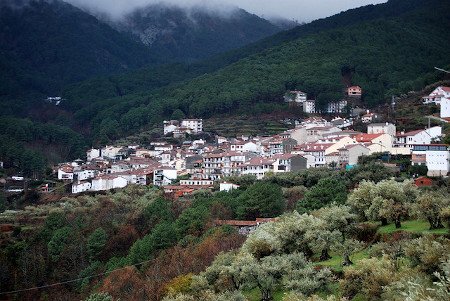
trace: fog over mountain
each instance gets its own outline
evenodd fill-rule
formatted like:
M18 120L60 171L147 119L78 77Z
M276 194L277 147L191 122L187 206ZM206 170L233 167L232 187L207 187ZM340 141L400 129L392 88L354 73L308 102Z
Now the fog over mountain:
M267 18L280 17L302 21L308 21L332 15L341 11L370 4L374 4L386 2L385 0L321 0L319 1L313 0L217 0L64 0L78 6L99 13L105 13L114 18L119 18L137 8L152 4L162 3L171 4L183 7L200 6L210 9L218 10L226 12L237 6L250 12Z

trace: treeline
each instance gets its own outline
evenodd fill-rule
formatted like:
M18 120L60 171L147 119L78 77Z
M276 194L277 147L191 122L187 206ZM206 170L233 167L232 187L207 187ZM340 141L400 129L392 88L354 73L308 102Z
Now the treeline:
M450 20L444 12L448 10L448 2L430 1L398 17L382 19L322 32L291 41L244 58L237 62L210 74L202 75L188 82L164 88L160 88L150 93L130 94L122 97L96 101L75 112L75 118L81 123L92 122L94 132L98 133L104 128L116 128L115 133L120 136L130 131L157 123L179 109L187 116L206 117L224 113L254 113L253 109L268 104L281 103L285 91L291 89L300 89L324 103L337 100L338 96L343 94L342 73L351 75L353 83L361 86L364 91L364 101L369 107L382 103L392 95L398 95L412 90L419 89L438 78L438 73L430 73L433 65L448 65L448 50L443 42L450 42L445 28L450 25Z
M6 169L10 168L18 172L22 172L25 176L38 175L42 175L48 166L49 161L54 163L65 160L69 160L84 156L85 149L87 144L84 137L67 127L50 124L37 123L27 119L21 119L10 117L0 117L0 158L4 163Z

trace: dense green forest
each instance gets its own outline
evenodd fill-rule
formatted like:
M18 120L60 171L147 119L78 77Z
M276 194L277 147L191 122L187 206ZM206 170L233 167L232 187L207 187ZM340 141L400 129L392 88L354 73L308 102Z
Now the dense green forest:
M450 42L446 29L450 24L450 20L446 12L449 8L449 3L440 1L392 1L385 5L401 8L407 2L416 7L394 17L384 18L311 34L249 56L217 71L199 76L189 81L160 88L148 93L144 92L90 102L89 94L78 96L68 93L79 107L81 99L87 104L83 109L77 111L74 116L78 122L85 123L91 122L95 133L103 132L107 128L112 139L130 131L160 122L164 118L168 118L176 110L181 109L186 116L210 117L216 114L226 113L253 112L249 108L271 112L277 104L281 102L282 96L287 89L300 89L306 91L311 97L315 97L322 103L339 100L344 88L343 75L350 79L351 83L360 85L364 91L364 103L370 107L382 103L391 96L421 88L428 83L434 82L439 76L431 71L434 65L445 65L449 63L449 51L445 45Z
M21 300L160 300L272 300L305 300L310 295L346 297L350 300L407 300L400 292L409 293L406 280L417 282L423 290L417 293L438 295L442 292L432 282L440 281L434 273L444 273L450 241L447 237L449 229L449 183L439 179L431 189L419 189L401 178L394 180L393 170L369 161L347 172L327 169L313 169L295 173L273 174L260 181L248 176L226 179L239 184L240 188L231 192L200 192L176 200L154 187L133 186L102 194L87 194L48 202L35 200L21 210L2 215L2 224L14 219L14 224L0 236L0 291L4 292L76 279L57 286L11 294ZM255 219L255 217L279 217L279 221L263 225L246 239L229 226L216 226L215 219ZM16 208L16 204L9 199L1 201L2 210Z
M262 40L235 50L211 57L201 61L183 65L186 70L193 71L199 75L212 72L238 61L243 58L256 54L270 48L313 34L332 29L354 25L373 20L382 20L395 17L427 6L431 8L434 4L433 0L429 1L399 0L392 0L385 4L375 5L370 5L350 10L322 19L317 20L290 30L284 31ZM161 76L160 72L166 68L166 66L161 66L155 71L153 67L130 72L117 76L99 78L95 80L95 84L91 84L90 80L66 88L65 91L72 101L83 99L96 100L107 98L113 96L121 96L135 92L147 91L164 85L168 83L180 80L180 65L174 66L167 66L167 75L173 69L174 80L170 81L163 81L161 85L155 86L152 81L156 81L153 75L154 72ZM115 86L111 86L110 81L115 82ZM133 91L126 88L132 85ZM147 77L142 76L147 73ZM192 76L188 75L186 79Z
M5 168L21 171L24 176L40 177L46 171L49 162L60 162L83 156L87 145L85 138L68 127L45 123L34 122L28 119L22 119L10 117L0 117L0 149L0 157L4 163Z
M109 74L139 67L156 62L154 55L149 53L145 46L135 41L126 34L120 33L85 12L62 1L29 1L21 8L12 8L8 5L8 1L2 1L0 15L0 66L1 70L0 93L0 98L2 102L12 98L30 101L35 97L54 96L59 93L63 85L83 80L99 74Z

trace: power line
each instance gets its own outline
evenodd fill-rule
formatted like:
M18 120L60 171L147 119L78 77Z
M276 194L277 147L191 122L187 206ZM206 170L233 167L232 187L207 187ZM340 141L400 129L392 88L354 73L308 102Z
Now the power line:
M64 281L51 284L47 285L38 286L24 289L10 291L4 292L0 292L0 295L16 294L18 293L35 290L44 289L61 285L76 282L81 280L94 278L106 275L112 273L116 271L123 270L129 267L141 265L145 263L149 262L152 260L148 260L142 262L130 265L128 265L124 267L116 269L106 272L93 275Z

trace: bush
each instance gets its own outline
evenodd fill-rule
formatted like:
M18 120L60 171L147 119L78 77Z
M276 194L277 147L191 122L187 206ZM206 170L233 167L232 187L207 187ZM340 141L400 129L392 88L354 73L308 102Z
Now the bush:
M360 223L353 227L351 233L354 238L360 241L366 242L370 242L375 241L378 237L377 231L378 229L378 225L373 223Z
M344 270L344 274L340 284L344 297L351 299L357 294L361 293L369 300L375 300L380 298L383 291L383 287L396 280L397 275L394 263L386 257L380 259L376 258L364 259L359 261L357 265Z

